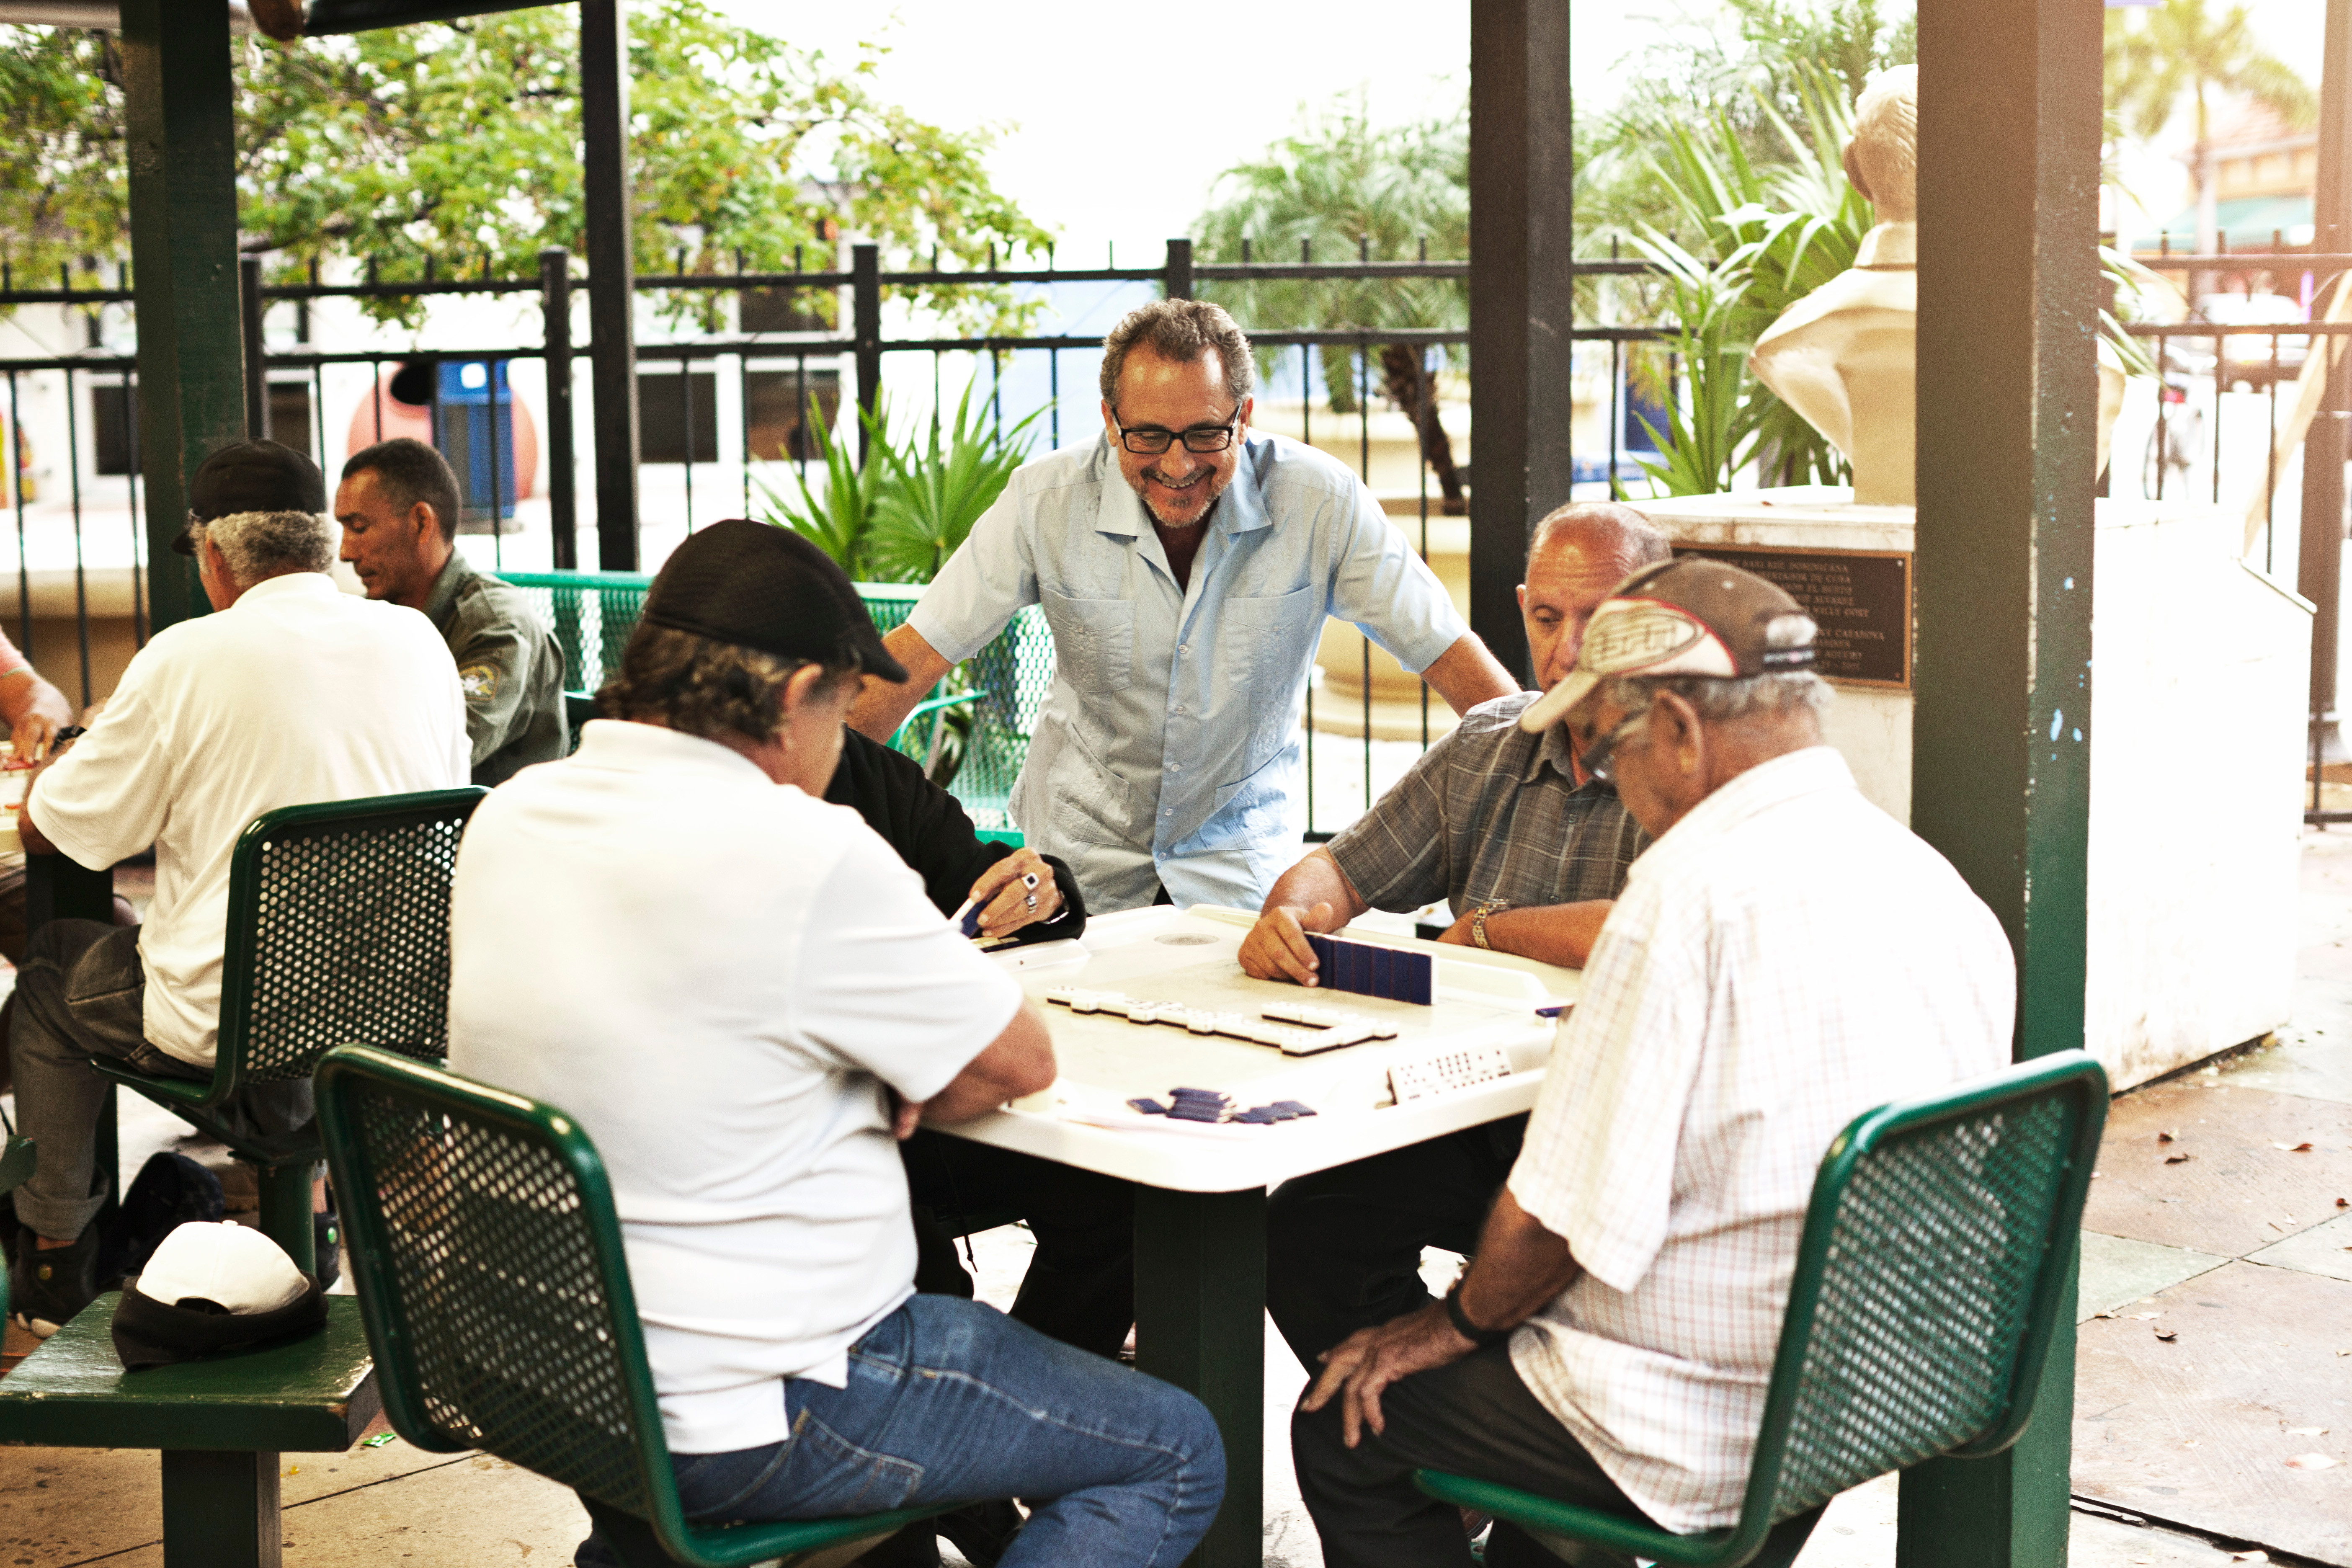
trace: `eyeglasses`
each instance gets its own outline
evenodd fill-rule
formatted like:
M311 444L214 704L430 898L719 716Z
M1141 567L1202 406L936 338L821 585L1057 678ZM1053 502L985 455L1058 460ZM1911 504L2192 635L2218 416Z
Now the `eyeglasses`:
M1112 416L1125 449L1135 454L1163 455L1180 437L1188 453L1211 454L1224 450L1233 443L1239 417L1238 408L1234 416L1223 425L1198 426L1176 432L1155 426L1145 426L1131 430L1118 425L1116 414Z
M1626 719L1608 733L1584 743L1577 757L1578 763L1590 776L1600 781L1612 784L1617 780L1613 756L1618 748L1634 738L1644 726L1647 716L1645 712Z

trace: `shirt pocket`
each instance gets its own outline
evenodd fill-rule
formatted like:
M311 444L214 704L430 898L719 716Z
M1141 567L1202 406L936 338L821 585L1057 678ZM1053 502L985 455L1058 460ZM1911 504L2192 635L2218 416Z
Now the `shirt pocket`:
M1250 716L1249 741L1241 773L1255 773L1280 750L1295 729L1307 666L1325 616L1319 591L1311 584L1281 595L1230 597L1219 606L1219 679L1245 704Z
M1131 599L1076 599L1041 588L1039 600L1052 632L1059 671L1080 693L1101 694L1124 690L1131 685L1136 604Z

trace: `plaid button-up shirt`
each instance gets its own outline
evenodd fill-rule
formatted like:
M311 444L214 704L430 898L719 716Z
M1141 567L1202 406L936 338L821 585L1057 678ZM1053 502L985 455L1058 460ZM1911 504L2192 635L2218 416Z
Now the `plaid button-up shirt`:
M1520 731L1517 718L1539 694L1526 692L1480 704L1464 716L1455 730L1431 747L1371 811L1332 838L1327 848L1360 897L1378 910L1411 910L1444 897L1458 917L1480 902L1498 900L1515 906L1540 906L1616 898L1632 863L1649 840L1607 783L1576 784L1565 726L1555 725L1538 737Z
M1743 773L1694 807L1636 865L1592 952L1580 1004L1562 1026L1508 1186L1522 1208L1565 1241L1585 1273L1515 1334L1510 1352L1518 1374L1637 1505L1665 1528L1684 1533L1732 1524L1745 1488L1814 1174L1832 1137L1861 1111L2000 1069L2009 1059L2015 989L2011 949L1993 915L1937 852L1861 796L1840 753L1823 745L1784 755Z

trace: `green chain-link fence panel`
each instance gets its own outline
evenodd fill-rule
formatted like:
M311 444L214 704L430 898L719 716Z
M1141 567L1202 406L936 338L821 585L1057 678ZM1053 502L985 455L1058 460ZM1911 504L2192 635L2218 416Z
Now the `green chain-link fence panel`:
M977 690L985 694L973 705L961 762L949 787L979 828L1010 829L1009 795L1054 677L1054 647L1043 613L1033 605L1018 612L1003 631L950 675L940 689ZM641 612L650 576L630 573L506 574L504 581L528 591L554 626L566 660L565 689L593 692L618 666L620 653ZM905 621L923 590L921 584L860 584L856 586L877 628L887 633ZM925 718L901 738L901 750L920 761L929 753L933 719Z

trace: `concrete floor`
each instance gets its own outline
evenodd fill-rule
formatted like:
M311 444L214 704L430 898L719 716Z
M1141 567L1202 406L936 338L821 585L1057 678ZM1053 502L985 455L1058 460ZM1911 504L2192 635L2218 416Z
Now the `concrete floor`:
M419 1568L567 1564L586 1524L570 1491L490 1457L428 1455L396 1438L340 1455L291 1455L284 1458L285 1549L289 1564L402 1563ZM60 1568L89 1563L161 1568L154 1455L149 1452L0 1448L0 1566ZM2221 1088L2288 1097L2332 1110L2352 1103L2352 832L2306 836L2304 948L2294 1025L2275 1043L2189 1076ZM2200 1236L2190 1247L2086 1230L2079 1316L2127 1308L2227 1265L2276 1268L2335 1279L2352 1279L2352 1214L2253 1248ZM2072 1519L2071 1563L2082 1568L2201 1568L2252 1560L2258 1542L2134 1521L2140 1509L2079 1507ZM1288 1459L1287 1416L1305 1378L1269 1325L1266 1347L1266 1568L1321 1568L1321 1552L1299 1502ZM1800 1568L1890 1568L1895 1562L1896 1488L1890 1477L1837 1498L1800 1561ZM1029 1259L1028 1233L1014 1226L973 1238L982 1298L1008 1304ZM126 1173L156 1148L177 1147L210 1163L221 1152L182 1139L183 1125L143 1101L126 1106L121 1128ZM2352 1516L2352 1464L2314 1479ZM2352 1354L2352 1330L2340 1321L2312 1324L2312 1332ZM1434 1252L1424 1261L1433 1284L1452 1276L1455 1259ZM2300 1558L2273 1551L2268 1560L2352 1564L2352 1557ZM2336 1428L2352 1434L2352 1415Z

